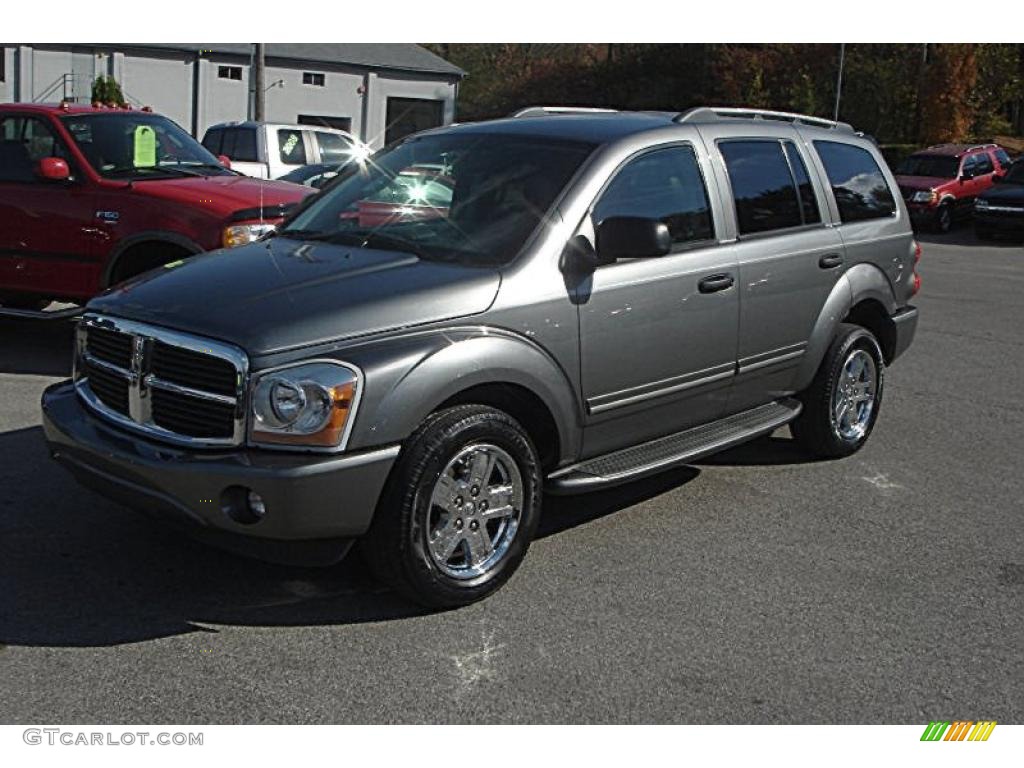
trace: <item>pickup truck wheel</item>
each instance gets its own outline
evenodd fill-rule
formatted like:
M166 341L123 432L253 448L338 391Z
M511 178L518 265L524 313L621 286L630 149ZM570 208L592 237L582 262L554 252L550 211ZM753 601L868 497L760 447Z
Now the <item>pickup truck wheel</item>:
M370 530L361 543L365 559L378 577L415 602L434 608L454 607L474 602L496 591L511 577L527 552L540 516L542 475L537 453L524 429L510 415L486 406L464 405L434 413L406 442L385 488Z
M850 324L842 324L809 388L799 395L804 407L801 414L790 426L797 443L811 454L835 458L849 455L860 449L868 439L877 419L881 403L884 379L884 360L877 340L866 328Z
M940 233L944 234L949 232L952 226L953 218L953 211L951 203L943 203L938 208L935 215L935 229Z

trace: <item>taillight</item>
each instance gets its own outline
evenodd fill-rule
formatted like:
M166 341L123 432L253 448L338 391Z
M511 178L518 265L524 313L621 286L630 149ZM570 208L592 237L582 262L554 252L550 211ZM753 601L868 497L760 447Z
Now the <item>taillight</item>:
M920 243L915 240L914 243L914 255L913 278L912 296L917 294L920 290L921 286L921 278L917 271L917 266L920 261L922 254L922 248Z

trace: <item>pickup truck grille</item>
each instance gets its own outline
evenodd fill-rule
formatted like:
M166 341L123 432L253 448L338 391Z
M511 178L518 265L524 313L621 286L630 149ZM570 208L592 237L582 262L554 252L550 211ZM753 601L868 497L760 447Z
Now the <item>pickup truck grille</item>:
M119 319L88 315L81 320L77 334L75 376L78 392L87 405L99 414L124 427L166 441L193 446L233 446L244 440L245 415L244 395L248 364L245 354L236 347L186 334Z

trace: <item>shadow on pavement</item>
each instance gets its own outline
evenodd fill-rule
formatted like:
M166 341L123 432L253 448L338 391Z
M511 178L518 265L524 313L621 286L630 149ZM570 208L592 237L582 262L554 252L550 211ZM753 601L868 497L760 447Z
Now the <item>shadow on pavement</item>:
M116 645L196 632L217 632L202 624L258 626L331 625L392 620L426 613L373 581L355 551L338 566L320 569L278 566L231 555L192 540L81 488L48 455L40 427L0 434L0 651L3 645L79 647ZM700 470L684 468L604 492L569 498L548 498L539 536L555 535L660 494L697 476Z
M73 347L74 322L63 320L15 320L0 318L0 373L17 374L29 374L49 376L70 376Z

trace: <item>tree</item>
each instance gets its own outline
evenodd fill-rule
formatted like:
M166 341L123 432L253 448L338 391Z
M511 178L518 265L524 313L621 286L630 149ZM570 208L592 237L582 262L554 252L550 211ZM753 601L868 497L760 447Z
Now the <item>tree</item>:
M119 106L126 102L121 88L119 84L113 76L99 76L93 83L91 93L91 100L93 104L114 105Z
M975 105L972 99L978 77L977 44L938 44L931 47L932 51L926 66L921 96L921 124L920 142L927 144L964 141L970 136L975 123Z

